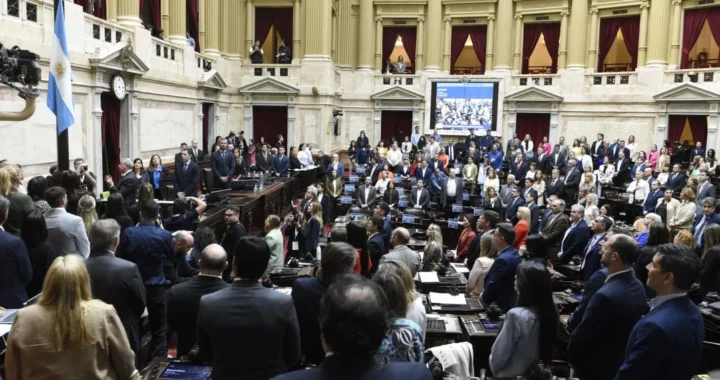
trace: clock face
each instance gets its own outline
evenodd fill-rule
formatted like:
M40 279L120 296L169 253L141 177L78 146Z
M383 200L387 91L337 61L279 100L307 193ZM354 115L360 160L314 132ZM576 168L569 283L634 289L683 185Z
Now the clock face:
M120 100L122 100L126 95L126 88L124 79L120 76L115 76L112 81L112 90L115 96Z

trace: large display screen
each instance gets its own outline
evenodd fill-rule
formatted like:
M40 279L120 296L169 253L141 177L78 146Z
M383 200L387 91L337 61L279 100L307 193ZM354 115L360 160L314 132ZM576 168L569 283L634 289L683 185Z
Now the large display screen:
M432 87L431 110L431 126L439 132L465 132L470 129L496 131L498 88L498 82L433 82Z

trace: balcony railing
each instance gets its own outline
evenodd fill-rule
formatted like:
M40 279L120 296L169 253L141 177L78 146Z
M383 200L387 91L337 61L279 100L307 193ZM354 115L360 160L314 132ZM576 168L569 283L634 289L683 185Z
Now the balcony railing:
M480 66L474 67L460 67L454 66L451 71L451 75L480 75L484 74L484 70Z
M692 83L712 83L717 82L720 77L720 68L708 68L704 69L696 69L674 70L665 71L664 84L683 83L689 82Z
M116 23L112 23L89 14L84 14L85 42L85 51L90 54L95 53L98 49L102 50L114 47L119 44L124 44L123 39L127 37L131 42L133 33L132 29L124 27Z
M553 71L553 66L528 66L528 72L525 74L553 74L552 69Z
M606 73L625 72L629 72L633 71L632 68L632 64L630 63L614 63L610 64L603 64L603 72Z
M601 86L624 85L635 85L637 82L637 73L633 72L619 72L617 73L603 73L589 74L585 75L586 81L586 85L591 86Z
M512 75L512 86L517 86L521 87L530 86L541 86L539 87L558 85L559 74L540 74L536 75L530 74L522 74L520 75Z
M701 60L691 60L689 63L691 68L699 69L716 68L720 66L720 63L718 59L703 59Z
M151 37L152 41L152 57L151 59L152 63L151 68L169 72L176 74L184 74L184 60L183 56L184 52L183 48L170 42L155 37Z
M266 77L276 77L280 78L285 77L298 77L300 66L297 64L247 64L243 66L243 76Z
M419 79L420 77L416 75L404 74L400 75L392 74L380 74L375 76L375 86L392 86L396 85L405 86L420 86Z
M195 55L197 63L197 67L200 72L207 72L213 70L211 69L216 69L216 63L217 65L216 59L204 54L195 52Z

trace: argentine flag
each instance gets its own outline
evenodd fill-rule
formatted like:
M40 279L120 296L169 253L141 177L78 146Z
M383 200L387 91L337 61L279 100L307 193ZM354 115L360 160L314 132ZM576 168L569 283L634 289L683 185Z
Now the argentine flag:
M73 112L74 108L71 81L72 75L66 39L64 10L63 7L64 0L59 0L58 5L54 29L54 37L50 62L50 71L48 89L47 106L56 115L57 121L58 135L67 129L75 123Z

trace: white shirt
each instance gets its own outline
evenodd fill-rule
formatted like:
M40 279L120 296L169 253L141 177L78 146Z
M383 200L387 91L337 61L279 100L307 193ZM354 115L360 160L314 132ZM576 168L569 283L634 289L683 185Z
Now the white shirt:
M438 142L437 141L434 143L429 145L429 148L430 152L432 158L433 156L434 158L435 154L439 154L440 150L440 146Z
M383 195L390 181L389 179L379 179L375 186L380 195Z
M676 298L680 298L681 297L686 296L687 293L673 293L668 295L658 296L656 297L651 300L651 309L649 310L653 310L654 308L658 307L664 303Z
M390 150L388 153L387 158L388 162L393 166L397 166L401 164L402 162L402 152L399 150Z
M456 193L456 182L454 178L448 178L447 187L447 196L451 197L455 197Z
M300 151L297 153L297 157L301 164L303 168L309 166L308 159L306 152L303 150L304 151Z
M420 202L422 191L423 190L417 190L417 195L416 206L420 204L422 202Z
M637 202L637 200L645 200L650 191L647 181L643 180L634 180L628 187L627 191L634 194L634 198Z
M368 187L366 187L364 191L364 198L365 204L368 200L370 188Z
M251 46L249 50L249 52L251 55L254 51L254 46ZM262 47L260 49L260 54L263 54L264 56L264 51Z
M337 181L333 181L333 193L337 193Z

